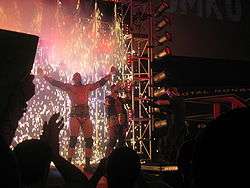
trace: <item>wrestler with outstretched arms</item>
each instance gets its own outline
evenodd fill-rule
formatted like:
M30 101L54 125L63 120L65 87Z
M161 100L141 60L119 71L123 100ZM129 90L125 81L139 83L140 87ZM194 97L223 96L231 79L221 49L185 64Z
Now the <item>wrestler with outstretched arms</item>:
M71 161L74 156L75 152L75 147L77 143L77 138L79 134L79 129L82 128L85 144L85 169L89 169L90 165L90 161L92 154L93 138L92 140L93 130L93 126L90 119L88 102L88 98L91 92L104 85L107 81L111 79L112 75L116 72L116 68L112 67L110 73L95 83L91 84L85 84L87 85L82 84L82 79L80 73L75 73L72 80L74 84L64 83L56 80L44 74L42 69L38 68L38 74L40 75L47 81L52 85L68 93L71 103L71 109L69 126L70 128L70 138L68 152L68 160Z

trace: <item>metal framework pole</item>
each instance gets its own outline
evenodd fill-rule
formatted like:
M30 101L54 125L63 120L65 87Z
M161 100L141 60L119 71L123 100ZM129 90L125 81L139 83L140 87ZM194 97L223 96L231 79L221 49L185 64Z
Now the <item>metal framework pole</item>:
M129 36L127 42L127 52L129 57L129 61L127 65L125 65L123 78L128 78L132 81L131 100L131 108L133 115L127 134L127 144L129 145L140 154L143 159L148 160L152 160L152 124L151 109L149 105L148 106L148 101L152 95L151 85L152 81L151 61L153 60L152 43L153 39L152 34L153 21L152 14L152 0L143 1L129 0L128 10L124 13L129 13ZM123 15L124 17L127 15Z

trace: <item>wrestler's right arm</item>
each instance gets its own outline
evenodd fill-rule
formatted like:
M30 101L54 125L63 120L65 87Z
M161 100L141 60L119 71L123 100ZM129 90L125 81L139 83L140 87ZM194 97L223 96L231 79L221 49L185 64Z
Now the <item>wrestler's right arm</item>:
M44 71L40 68L38 68L37 71L38 75L40 75L42 77L51 84L51 85L56 87L62 90L67 91L70 89L70 84L65 83L54 79L53 78L48 76L44 74Z

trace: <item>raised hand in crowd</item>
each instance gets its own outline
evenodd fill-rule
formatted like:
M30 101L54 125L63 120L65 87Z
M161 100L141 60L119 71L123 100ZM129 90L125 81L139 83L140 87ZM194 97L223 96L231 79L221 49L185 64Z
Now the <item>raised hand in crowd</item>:
M89 181L89 188L96 188L98 183L102 176L106 176L106 172L107 164L108 159L106 158L102 158L104 159L101 159L99 164L95 172Z
M48 143L52 150L53 155L52 160L55 165L57 169L61 174L65 182L67 188L68 187L73 187L71 186L77 187L80 185L85 188L88 184L88 180L86 176L75 166L61 156L60 157L59 150L59 134L64 125L63 120L63 118L60 118L60 113L55 113L57 114L52 115L49 121L44 123L43 128L43 133L41 136L41 140Z
M60 113L57 113L53 114L48 122L44 122L43 127L43 133L41 137L41 141L42 140L46 142L50 145L51 149L52 149L53 155L59 155L59 134L62 129L64 125L64 120L61 116L60 120L58 120L60 116Z

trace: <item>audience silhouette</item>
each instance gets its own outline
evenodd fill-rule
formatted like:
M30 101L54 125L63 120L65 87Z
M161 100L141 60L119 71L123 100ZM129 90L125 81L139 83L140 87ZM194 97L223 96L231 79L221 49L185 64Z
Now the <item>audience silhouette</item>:
M0 62L1 66L0 73L0 144L0 152L1 176L0 187L21 187L20 179L20 175L17 162L15 156L8 146L10 146L18 126L18 122L26 110L27 105L26 102L35 94L35 87L33 83L34 76L30 74L35 54L35 50L38 39L38 37L1 30L0 31L1 40L0 45ZM24 43L28 46L23 47Z
M193 166L193 188L220 187L234 186L239 187L243 186L247 183L244 177L244 170L246 167L248 159L247 149L248 127L250 123L250 112L249 108L242 108L240 109L236 109L227 113L222 115L210 123L208 127L198 136L194 149L192 164Z
M39 187L41 188L46 187L47 179L49 171L51 159L52 159L52 153L51 149L48 144L40 140L32 139L30 140L26 140L21 143L18 144L14 149L14 153L17 159L17 160L21 174L21 182L23 187Z
M36 139L26 140L18 144L12 152L10 146L18 126L18 122L26 110L27 105L26 103L34 94L34 86L33 82L34 76L30 74L22 74L13 77L9 83L4 78L5 84L0 86L2 93L0 97L0 175L0 187L11 188L23 188L28 187L41 188L50 187L47 183L50 167L50 163L53 162L64 180L64 184L59 187L84 187L96 188L101 177L106 176L108 184L108 188L131 188L154 187L172 187L166 182L155 182L147 183L141 170L140 158L135 151L127 147L121 147L113 150L109 157L101 160L93 176L89 180L82 171L62 157L59 153L60 144L59 141L59 134L64 125L64 120L61 118L59 113L52 115L48 122L44 122L43 131L40 140ZM197 138L184 143L178 153L178 166L183 176L184 188L204 188L233 186L237 187L246 186L248 182L245 177L249 158L247 151L248 126L250 123L250 108L242 108L233 110L220 116L216 119L210 122L206 128L201 132ZM20 68L20 71L26 72L25 67L17 64L16 68ZM5 68L9 66L6 60L3 65ZM3 78L1 73L0 78L0 84ZM10 77L14 75L10 72Z

